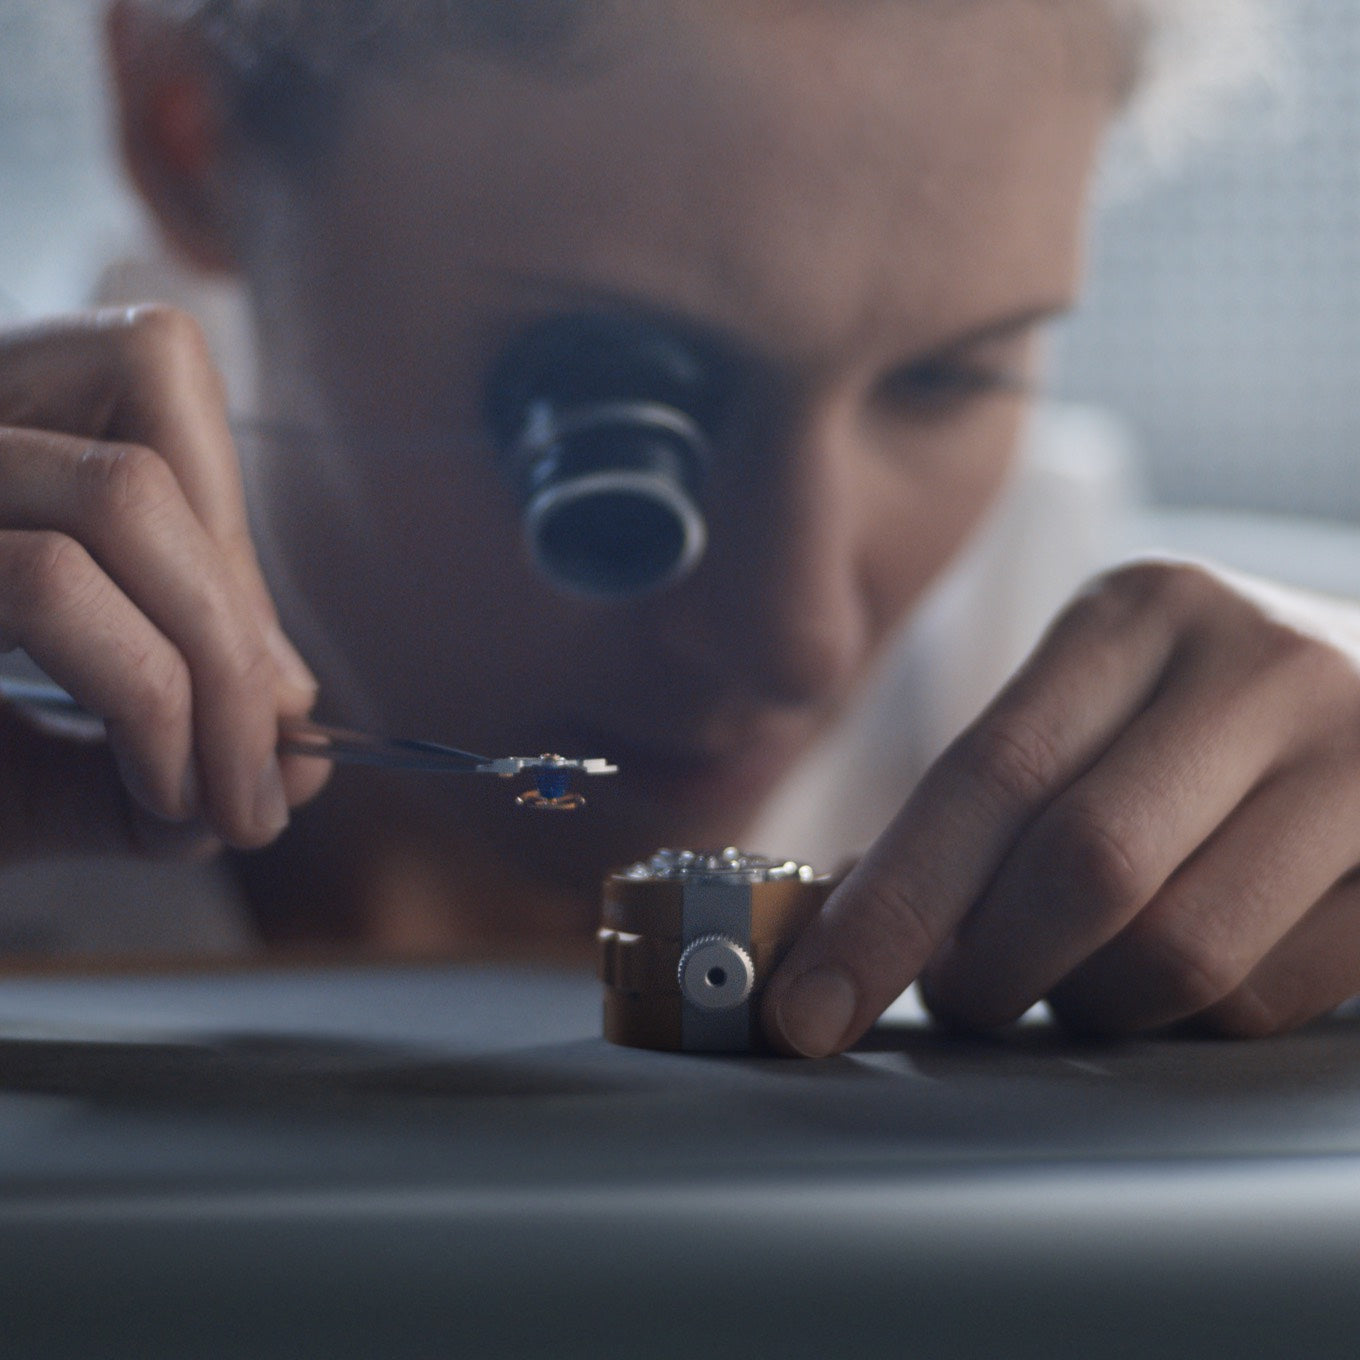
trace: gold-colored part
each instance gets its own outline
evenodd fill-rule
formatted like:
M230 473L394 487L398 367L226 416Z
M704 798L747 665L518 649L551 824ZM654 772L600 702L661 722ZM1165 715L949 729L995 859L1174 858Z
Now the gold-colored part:
M683 1007L678 978L679 959L683 951L683 883L676 880L641 879L615 873L605 880L601 928L597 932L598 974L604 985L604 1035L613 1044L677 1051L683 1048L682 1021ZM750 1001L752 1021L751 1051L764 1047L757 1020L761 992L801 930L821 908L835 883L831 878L787 878L750 884L751 938L743 943L754 964L755 982Z
M606 988L604 999L603 1033L606 1040L616 1045L678 1052L682 1047L682 1001L678 989L674 996L641 996L631 995Z
M683 885L680 881L637 879L615 873L605 880L602 916L603 926L675 942L677 961L683 932ZM829 894L833 880L823 877L807 880L786 878L751 884L751 944L758 946L767 942L792 939L805 921L809 920Z
M517 796L517 805L544 811L573 811L585 806L587 801L583 794L571 792L555 798L546 798L535 788Z

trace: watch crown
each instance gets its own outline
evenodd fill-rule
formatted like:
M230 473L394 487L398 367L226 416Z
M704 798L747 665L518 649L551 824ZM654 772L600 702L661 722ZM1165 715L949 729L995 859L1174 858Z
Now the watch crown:
M751 956L745 948L722 935L707 935L694 940L680 956L677 975L682 994L689 1003L704 1010L727 1010L742 1005L751 994L755 981L755 970Z

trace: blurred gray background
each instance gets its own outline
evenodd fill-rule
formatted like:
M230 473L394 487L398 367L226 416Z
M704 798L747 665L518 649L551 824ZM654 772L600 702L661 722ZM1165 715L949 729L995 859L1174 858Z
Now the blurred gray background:
M136 215L119 182L115 161L107 146L104 90L96 31L97 0L0 0L0 318L35 314L79 304L88 293L100 261L127 248L135 236Z
M1087 309L1061 336L1058 386L1061 394L1108 404L1133 424L1144 450L1157 498L1176 503L1290 510L1360 520L1360 4L1353 0L1291 0L1283 6L1291 49L1283 64L1283 92L1244 99L1216 144L1195 151L1175 176L1107 205L1098 220Z
M1129 421L1145 453L1149 482L1157 498L1168 503L1274 509L1360 521L1360 49L1360 4L1352 0L1282 0L1292 41L1286 96L1244 98L1218 142L1192 152L1172 177L1151 180L1106 202L1097 227L1089 305L1059 336L1056 388L1062 396L1105 404ZM120 187L107 149L92 0L0 0L0 316L31 315L81 302L101 261L126 251L137 238L137 216Z

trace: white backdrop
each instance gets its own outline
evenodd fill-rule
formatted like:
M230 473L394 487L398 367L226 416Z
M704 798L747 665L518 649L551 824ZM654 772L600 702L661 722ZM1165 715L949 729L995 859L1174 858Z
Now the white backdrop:
M1219 146L1194 157L1182 176L1107 209L1097 232L1089 304L1060 346L1060 393L1106 404L1125 416L1138 431L1156 495L1170 502L1297 510L1360 520L1360 4L1355 0L1286 0L1290 49L1283 62L1284 93L1244 103Z

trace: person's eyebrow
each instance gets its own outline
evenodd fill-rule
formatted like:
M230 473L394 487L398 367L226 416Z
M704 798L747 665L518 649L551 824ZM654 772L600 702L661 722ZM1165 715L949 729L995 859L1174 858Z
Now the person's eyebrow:
M540 294L568 300L572 306L619 313L675 331L720 352L753 355L760 353L762 346L734 327L606 285L531 271L498 267L487 272L529 294ZM922 345L903 360L906 366L949 356L985 345L1007 341L1069 314L1076 304L1068 297L1028 304L995 320L983 322L958 333Z
M947 356L958 352L1012 339L1067 316L1073 311L1075 304L1069 299L1058 301L1029 305L1000 319L983 323L966 331L929 345L922 353L921 357Z

